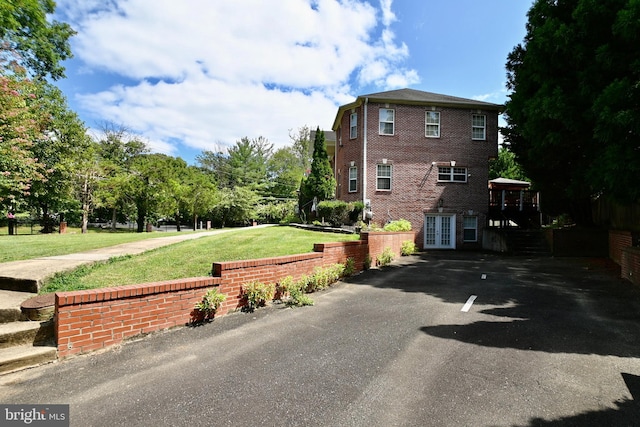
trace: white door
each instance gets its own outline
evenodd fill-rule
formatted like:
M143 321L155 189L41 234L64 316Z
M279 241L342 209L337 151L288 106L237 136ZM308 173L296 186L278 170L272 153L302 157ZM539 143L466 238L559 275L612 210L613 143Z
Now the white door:
M430 214L425 215L424 230L424 245L425 249L455 249L455 238L456 234L455 229L455 215L443 214Z

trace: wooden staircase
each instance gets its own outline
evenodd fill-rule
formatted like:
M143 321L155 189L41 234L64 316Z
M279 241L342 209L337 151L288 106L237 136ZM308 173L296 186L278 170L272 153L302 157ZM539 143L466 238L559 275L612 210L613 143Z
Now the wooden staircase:
M0 289L0 375L38 365L56 360L57 352L54 339L53 319L50 319L50 312L43 317L34 314L37 310L28 315L21 310L21 305L26 301L37 295L33 293ZM29 320L30 317L36 320Z

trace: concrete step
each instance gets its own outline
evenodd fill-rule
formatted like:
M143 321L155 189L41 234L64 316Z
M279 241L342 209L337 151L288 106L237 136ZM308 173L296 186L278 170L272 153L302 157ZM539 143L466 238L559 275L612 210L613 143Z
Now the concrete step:
M0 324L22 320L26 319L25 318L21 311L20 307L23 302L37 295L29 292L24 292L4 290L0 290Z
M27 344L32 345L37 345L53 341L54 330L52 321L43 322L21 321L2 324L0 324L0 349Z
M57 356L57 349L53 346L44 346L22 345L8 348L0 349L0 375L43 364L55 361Z

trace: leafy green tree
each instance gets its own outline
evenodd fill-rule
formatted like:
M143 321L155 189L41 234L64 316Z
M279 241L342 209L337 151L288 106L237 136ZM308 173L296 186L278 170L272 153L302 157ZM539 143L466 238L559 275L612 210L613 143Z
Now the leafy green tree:
M256 208L259 198L252 189L240 186L232 188L223 188L218 193L217 202L214 206L212 213L214 220L223 227L230 225L240 225L245 224L256 217Z
M44 166L32 153L34 141L42 137L40 119L35 102L37 85L23 76L13 75L5 76L0 74L0 204L13 208L18 200L30 194L32 184L34 180L42 180L45 176Z
M144 154L148 153L148 149L144 143L124 126L105 122L102 126L102 136L98 142L98 153L103 174L97 185L94 201L97 206L111 210L111 228L115 230L119 212L135 212L134 201L127 190L131 179L132 163L135 158Z
M182 185L181 200L181 205L184 206L183 210L189 213L192 219L194 230L197 229L198 218L209 213L217 201L217 190L214 184L206 173L199 168L190 165L187 170L185 180Z
M42 78L49 76L54 80L64 77L64 68L61 63L72 56L68 39L76 33L68 24L49 19L48 15L54 14L56 3L52 0L12 0L0 2L0 55L4 57L11 57L12 68L17 65L29 70L35 77Z
M251 139L244 137L225 152L204 150L196 159L201 167L211 173L220 188L246 187L264 194L268 190L267 169L267 163L272 154L273 146L268 140L262 137Z
M88 144L88 140L84 124L75 113L68 108L65 97L58 88L41 80L36 86L37 88L34 106L40 119L41 135L33 140L30 150L33 157L44 166L45 176L41 179L35 179L32 183L29 194L25 197L26 201L40 218L44 227L43 232L53 232L54 215L79 211L81 207L76 196L76 188L78 169L78 159L83 156Z
M318 128L315 133L313 159L309 176L301 182L300 203L301 208L308 212L313 206L313 201L318 202L325 200L332 199L335 193L336 182L333 173L328 157L325 144L324 132Z
M269 192L272 197L283 198L295 198L302 178L306 170L293 147L284 147L275 151L273 155L269 158L267 165L267 170L269 181Z
M162 217L172 217L177 209L176 195L174 195L175 187L172 182L172 178L180 168L185 168L186 164L183 160L162 154L142 154L132 159L130 177L125 183L124 189L128 197L134 201L136 209L137 232L144 232L146 223L151 223Z
M544 209L551 214L569 213L577 223L591 224L591 198L598 195L609 195L622 202L631 203L640 199L637 177L640 173L640 69L640 3L634 0L537 0L529 11L526 37L523 43L515 47L508 57L508 88L512 91L506 106L507 127L503 130L505 138L525 172L543 193Z
M525 181L529 181L522 170L521 166L517 163L515 155L507 146L501 146L498 152L498 157L490 162L489 167L489 179L495 179L500 177L510 179Z

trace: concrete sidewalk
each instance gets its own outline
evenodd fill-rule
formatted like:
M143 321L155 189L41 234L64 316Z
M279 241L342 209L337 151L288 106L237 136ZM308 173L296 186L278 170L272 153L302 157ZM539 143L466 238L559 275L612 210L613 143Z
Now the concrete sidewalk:
M113 257L139 254L154 249L188 240L192 240L217 234L255 228L255 227L238 228L215 230L203 232L183 234L155 238L77 253L65 255L45 257L4 263L0 263L0 289L37 293L43 282L57 273L72 270L80 266L100 261L105 261ZM261 225L257 227L266 227L271 225Z

